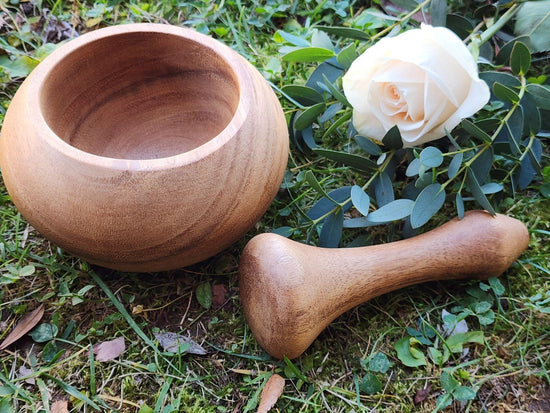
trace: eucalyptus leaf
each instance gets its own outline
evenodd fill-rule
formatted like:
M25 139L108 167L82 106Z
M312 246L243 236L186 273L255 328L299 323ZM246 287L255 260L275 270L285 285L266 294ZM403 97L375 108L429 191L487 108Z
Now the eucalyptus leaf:
M329 36L324 32L320 30L314 28L313 33L313 34L311 38L311 46L316 47L324 48L330 50L334 50L334 46Z
M550 110L550 87L548 86L536 84L528 84L526 88L527 93L532 96L535 101L536 105L541 109Z
M430 8L431 24L434 26L439 26L446 27L447 7L447 0L432 0L430 4Z
M456 195L455 202L457 213L458 218L461 219L463 218L465 214L465 210L464 203L463 199L460 193L457 193Z
M334 202L343 203L350 199L351 195L351 186L345 186L336 189L328 193L329 199L325 197L322 198L314 204L312 208L308 211L307 216L312 220L318 219L333 210L336 206ZM351 208L352 204L351 200L342 206L344 213Z
M309 42L305 39L303 37L297 36L295 35L282 30L278 30L275 34L275 37L279 37L285 41L292 44L293 45L299 47L307 47L311 46L310 42Z
M297 116L294 121L294 127L298 130L302 130L310 126L324 110L325 110L326 106L324 102L322 102L309 107L298 115Z
M339 64L345 68L349 68L354 60L355 60L357 56L356 47L354 43L352 43L340 51L337 55L337 60Z
M362 149L369 154L374 156L378 156L382 154L382 151L379 145L374 142L370 139L360 135L356 135L355 140L361 149Z
M459 171L461 166L462 166L463 157L463 153L462 152L458 152L458 153L454 155L449 165L448 170L448 175L449 179L452 179L456 176Z
M331 198L324 189L321 184L320 184L311 170L307 170L305 175L305 179L308 184L316 191L322 196L332 201L336 206L340 204L339 203Z
M514 103L519 102L519 97L518 93L511 88L497 82L496 81L493 85L492 91L497 98L505 102Z
M314 152L320 155L332 160L336 162L342 163L360 171L367 172L371 173L377 169L377 165L371 160L362 156L343 152L326 149L315 149Z
M401 135L397 125L389 129L386 133L382 140L383 145L391 149L400 149L403 147L403 143Z
M532 48L534 52L542 52L550 50L550 21L550 0L542 1L528 1L522 4L516 16L516 22L514 28L515 35L529 36Z
M370 205L370 199L369 195L365 193L361 187L354 185L351 189L351 194L352 202L354 206L362 215L366 217L369 213Z
M510 65L513 72L517 75L524 75L528 72L531 62L531 54L527 46L523 43L518 41L514 45L511 53L510 60Z
M480 185L473 172L469 167L467 174L467 179L470 190L476 201L485 209L494 216L496 213L494 209L483 192Z
M522 137L523 131L523 118L522 109L519 105L516 109L505 123L505 127L503 128L501 133L506 137L509 143L512 153L517 154L521 153L520 142Z
M482 152L476 152L477 158L472 163L470 167L475 175L477 180L480 184L484 184L487 180L493 164L493 160L494 156L492 147L485 147L479 150Z
M405 172L406 176L411 177L418 175L419 175L421 166L422 164L419 158L414 158L409 164Z
M335 56L334 52L328 49L316 47L304 47L288 52L282 56L282 60L290 62L298 62L302 63L311 62L321 62L331 58Z
M330 120L341 110L343 105L342 104L338 102L338 103L331 104L323 114L319 117L319 121L322 122L326 122Z
M424 148L420 154L420 160L425 166L433 168L440 166L443 162L443 155L441 151L437 148L432 146L427 146L429 147Z
M372 212L370 212L367 218L368 221L376 223L385 223L407 218L411 213L414 205L414 201L407 199L399 199L391 202Z
M310 87L297 85L288 85L281 88L281 91L295 100L299 103L305 106L311 106L324 101L322 94L316 90Z
M350 105L345 96L324 74L323 76L323 81L322 85L325 86L328 92L343 105L348 106Z
M480 139L485 142L490 142L491 138L488 134L473 123L470 121L466 119L464 119L460 124L461 127L467 132L474 137L476 137Z
M419 228L429 221L442 207L445 201L446 194L442 186L438 183L433 183L422 190L415 202L411 213L410 220L412 228Z
M509 41L501 47L497 54L495 58L495 63L502 65L504 65L508 63L510 59L511 54L514 47L517 42L521 42L527 46L530 44L530 40L528 36L520 36Z
M326 61L317 66L317 67L309 77L307 81L305 86L312 88L316 90L321 93L323 93L323 88L320 87L319 84L324 84L326 78L328 79L328 83L332 84L341 76L344 70L337 62L335 58Z
M523 116L523 134L527 136L535 136L541 129L541 125L542 125L540 112L537 106L535 99L531 95L527 93L523 97L520 102L521 112Z
M491 90L496 81L497 82L508 87L517 88L521 87L521 83L519 79L515 76L511 75L507 73L492 71L485 72L479 73L479 77L485 81L488 85Z
M503 190L504 188L502 184L493 182L492 183L488 183L482 186L481 189L483 193L487 195L497 193Z
M318 29L330 34L345 38L355 39L362 40L369 40L369 35L365 32L361 30L353 28L345 27L323 26L317 26Z
M327 248L337 248L339 244L341 238L343 226L344 217L342 208L338 208L337 211L331 214L325 219L320 233L319 240L319 246Z
M377 176L374 182L375 195L378 206L381 207L391 202L395 199L392 182L388 174L384 171Z

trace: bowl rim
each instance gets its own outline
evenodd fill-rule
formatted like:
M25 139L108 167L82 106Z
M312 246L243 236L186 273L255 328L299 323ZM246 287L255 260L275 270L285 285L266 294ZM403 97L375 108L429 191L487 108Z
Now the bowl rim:
M30 114L34 114L35 126L40 130L47 131L43 136L44 141L56 151L77 162L108 169L114 169L140 171L147 170L162 170L194 163L209 156L227 143L241 128L245 121L251 105L251 93L243 86L252 82L243 64L246 63L239 54L224 44L206 35L200 33L192 29L165 24L151 23L132 23L102 28L82 35L71 40L57 48L36 67L29 77L28 92L31 96L25 101ZM237 80L239 93L239 98L237 106L231 119L221 132L201 145L188 151L165 157L146 159L127 159L102 156L87 152L73 146L64 140L53 131L44 117L41 108L41 88L51 72L66 56L91 43L105 38L130 33L155 33L171 35L190 40L210 49L225 61Z

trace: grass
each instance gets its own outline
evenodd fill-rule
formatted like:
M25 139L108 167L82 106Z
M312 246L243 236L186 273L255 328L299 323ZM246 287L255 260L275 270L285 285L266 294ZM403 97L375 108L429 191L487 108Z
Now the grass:
M38 342L28 335L0 353L0 412L28 412L51 411L56 403L66 401L70 412L109 411L132 412L220 412L255 411L262 388L271 374L276 372L288 380L275 409L282 412L432 412L441 396L448 394L456 399L445 411L537 412L550 411L550 328L547 299L550 293L550 201L536 190L537 182L514 199L505 200L503 211L523 221L530 230L530 249L500 278L504 291L482 291L480 281L433 282L410 287L378 297L338 317L300 358L292 361L273 360L260 349L246 324L239 299L237 277L239 255L248 238L298 219L297 209L313 204L313 192L281 191L261 221L246 236L229 249L204 262L185 268L157 274L122 273L89 265L54 246L29 226L13 205L4 187L0 185L0 341L5 337L24 315L43 303L46 309L42 322L55 332ZM277 28L297 33L314 24L339 25L369 2L298 1L286 6L276 1L254 2L255 11L241 1L181 3L167 0L161 2L115 1L54 1L2 3L1 10L5 23L0 30L1 37L31 56L45 44L45 34L62 36L63 22L81 32L112 24L149 21L191 26L228 44L258 67L276 88L305 81L313 66L280 63L276 44L272 39ZM467 355L454 354L446 363L407 368L396 354L395 343L412 332L406 328L421 329L420 319L435 330L444 323L441 312L474 301L490 300L494 321L483 325L475 314L465 317L471 331L482 331L483 341L465 344ZM209 352L206 356L165 354L154 338L155 331L181 332L203 346ZM352 175L347 169L327 167L293 149L289 162L289 171L323 170L337 186ZM90 350L95 344L124 336L127 350L113 361L99 362ZM205 282L222 290L223 299L208 309L200 305L196 292ZM6 78L0 87L0 101L5 109L21 80ZM476 392L475 399L461 401L448 377ZM372 231L372 242L385 242L396 237L385 228ZM549 67L542 58L533 76L546 73ZM435 217L433 225L447 221L446 209ZM415 349L426 356L430 345L415 343ZM45 7L58 19L56 25L46 18ZM281 99L287 113L295 109ZM376 357L384 367L370 363Z

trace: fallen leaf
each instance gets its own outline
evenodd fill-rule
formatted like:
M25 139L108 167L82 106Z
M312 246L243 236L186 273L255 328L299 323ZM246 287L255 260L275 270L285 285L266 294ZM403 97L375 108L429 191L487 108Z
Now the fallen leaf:
M33 372L33 370L26 367L22 365L19 369L19 370L18 378L20 378L31 375ZM32 377L30 378L25 379L25 382L28 384L34 385L35 383L35 379Z
M51 408L51 413L69 413L68 406L68 401L66 400L57 400L52 403Z
M118 337L116 339L99 343L93 346L93 350L97 361L102 362L113 360L125 351L125 342L124 337Z
M37 308L27 315L21 320L19 322L8 336L4 340L0 345L0 351L6 348L10 345L15 342L36 326L42 317L44 313L44 305L42 304Z
M222 307L226 300L225 297L227 290L226 286L223 284L217 284L212 286L212 304L215 309Z
M281 395L283 391L285 383L285 379L277 374L273 374L268 380L263 389L260 396L260 403L258 408L257 413L267 413L275 404Z
M419 404L425 400L429 395L431 391L432 387L432 385L428 383L426 387L422 389L417 390L417 391L414 398L414 404Z
M190 338L176 333L168 332L162 333L156 333L155 336L161 347L167 352L174 353L178 353L181 345L189 344L189 348L184 352L199 355L203 355L207 354L206 350Z

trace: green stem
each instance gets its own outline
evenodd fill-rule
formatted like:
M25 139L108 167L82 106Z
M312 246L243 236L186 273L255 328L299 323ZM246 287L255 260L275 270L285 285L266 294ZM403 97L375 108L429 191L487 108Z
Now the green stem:
M515 15L519 7L517 3L510 7L510 9L505 12L497 21L486 30L480 34L476 43L478 47L480 46L489 40Z

